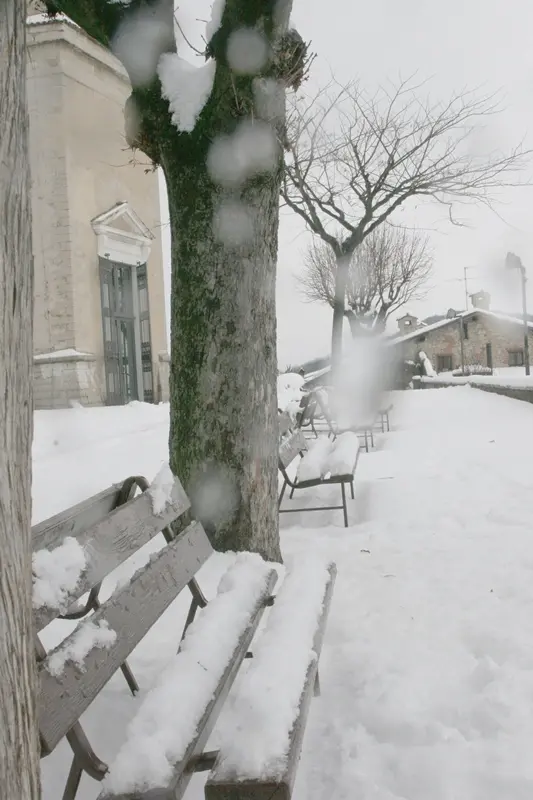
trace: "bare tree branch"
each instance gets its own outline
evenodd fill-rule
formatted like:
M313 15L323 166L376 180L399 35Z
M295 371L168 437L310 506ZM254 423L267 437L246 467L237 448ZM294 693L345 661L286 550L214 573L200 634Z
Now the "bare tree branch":
M433 265L427 238L415 232L389 225L383 225L367 236L350 258L348 271L344 315L350 323L353 334L361 327L383 329L389 315L410 301L422 298ZM339 262L331 246L316 238L307 250L305 257L305 271L301 279L301 292L308 301L325 303L334 308L336 277Z
M520 144L507 153L493 152L485 154L474 152L470 137L480 122L500 109L494 95L479 97L473 92L456 93L448 102L441 104L420 100L421 85L409 79L390 89L382 89L370 96L354 83L343 87L333 84L303 105L301 101L294 101L289 116L286 147L287 153L282 196L284 203L302 218L312 232L331 248L336 258L333 349L340 350L345 295L349 288L349 272L353 254L365 239L412 197L426 197L446 206L451 223L461 224L454 210L458 204L482 204L491 208L497 189L525 183L521 175L530 155Z

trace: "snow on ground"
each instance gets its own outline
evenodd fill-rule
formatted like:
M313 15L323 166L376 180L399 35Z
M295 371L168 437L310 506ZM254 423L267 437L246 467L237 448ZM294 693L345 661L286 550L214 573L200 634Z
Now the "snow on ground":
M531 500L533 476L528 466L533 432L533 406L464 386L429 392L408 392L394 396L391 433L376 434L376 449L361 456L356 475L356 499L349 504L350 528L344 529L340 510L281 516L283 552L289 558L311 550L318 556L336 561L339 570L321 663L322 696L313 701L293 800L428 800L529 800L533 792L533 765L531 761L533 678L533 547L531 543ZM151 480L166 458L167 408L136 405L130 408L37 412L34 470L35 521L50 515L136 470ZM110 761L118 751L127 725L141 699L130 697L123 676L114 676L82 721L100 756ZM147 689L174 655L188 601L180 596L128 660L143 689ZM55 800L61 794L71 757L64 741L43 763L44 800ZM291 503L315 505L339 500L339 486L301 491ZM231 557L219 555L204 567L199 576L210 596ZM95 800L100 787L84 776L78 800ZM205 776L194 776L186 800L201 800ZM231 716L231 707L221 720L221 731Z

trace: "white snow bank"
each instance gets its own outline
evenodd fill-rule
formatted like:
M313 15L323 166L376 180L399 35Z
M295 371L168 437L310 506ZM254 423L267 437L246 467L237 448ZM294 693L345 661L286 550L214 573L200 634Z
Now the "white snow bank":
M333 449L328 459L327 468L332 476L337 476L351 474L353 471L360 445L357 434L352 432L345 432L338 437L335 441Z
M164 463L152 482L148 491L152 501L152 507L155 515L157 516L162 514L166 508L172 501L172 491L175 483L175 479L168 463Z
M211 699L229 661L238 640L244 631L265 587L267 576L271 569L258 555L240 554L220 582L218 593L190 627L182 644L182 649L149 692L129 727L126 741L120 750L105 781L105 790L118 794L160 787L169 780L174 765L182 759L189 743L194 736L204 710Z
M61 545L51 551L45 549L35 552L32 559L33 577L33 608L39 608L45 606L49 608L62 609L68 598L76 588L87 563L84 548L72 537L66 537Z
M47 661L47 669L53 676L58 676L62 673L67 662L73 662L82 672L84 668L84 661L87 655L95 648L110 648L115 642L117 638L116 632L109 628L107 621L101 620L98 624L88 621L81 623L60 648L50 655Z
M254 646L254 657L242 681L229 717L222 733L218 774L243 779L281 779L286 767L290 734L298 714L301 695L309 667L316 655L313 649L314 637L322 610L326 586L330 578L327 564L318 556L307 554L297 558L289 570L270 613L262 636Z
M201 113L210 96L213 86L216 68L216 61L212 58L200 67L196 67L190 64L175 53L166 53L161 56L158 67L158 73L162 86L163 97L168 100L173 122L180 132L192 132Z

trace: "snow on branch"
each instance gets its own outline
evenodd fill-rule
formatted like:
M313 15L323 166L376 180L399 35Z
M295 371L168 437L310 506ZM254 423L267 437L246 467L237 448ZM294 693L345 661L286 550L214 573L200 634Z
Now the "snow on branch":
M425 294L425 288L432 269L432 258L427 237L407 229L384 224L372 232L355 251L348 261L348 271L345 314L352 326L383 329L389 315L409 301L421 299ZM323 302L334 308L337 261L332 247L315 236L304 257L304 270L300 278L301 293L309 302Z

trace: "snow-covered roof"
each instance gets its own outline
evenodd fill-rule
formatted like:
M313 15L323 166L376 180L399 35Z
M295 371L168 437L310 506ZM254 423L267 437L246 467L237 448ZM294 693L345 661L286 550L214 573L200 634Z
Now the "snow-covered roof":
M390 345L394 345L415 339L420 336L424 336L433 331L455 323L460 319L467 320L476 315L483 315L500 321L514 324L523 325L523 320L516 317L478 308L475 308L468 311L460 312L454 318L446 318L432 324L420 327L408 334L397 336L390 340ZM533 331L533 322L528 320L528 328Z

